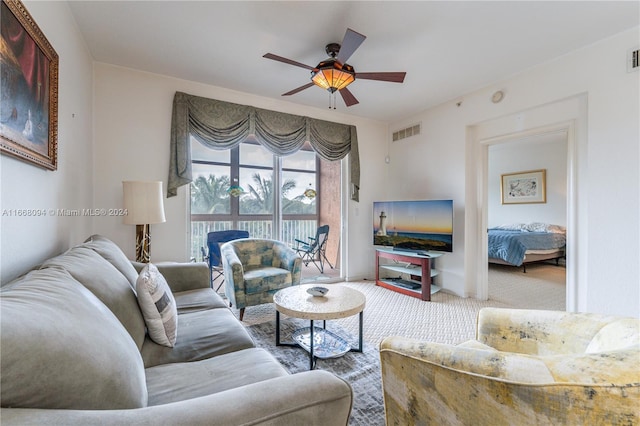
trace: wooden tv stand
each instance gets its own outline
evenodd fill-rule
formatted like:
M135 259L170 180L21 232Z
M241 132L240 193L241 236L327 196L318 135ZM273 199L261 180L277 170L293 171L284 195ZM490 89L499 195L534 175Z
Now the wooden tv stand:
M376 284L383 287L409 296L419 298L425 301L431 301L431 295L439 291L442 288L433 284L433 279L439 272L431 267L433 259L441 256L442 252L429 252L425 255L411 252L382 248L376 250ZM387 276L390 273L395 273L398 277L381 277L380 270L384 270Z

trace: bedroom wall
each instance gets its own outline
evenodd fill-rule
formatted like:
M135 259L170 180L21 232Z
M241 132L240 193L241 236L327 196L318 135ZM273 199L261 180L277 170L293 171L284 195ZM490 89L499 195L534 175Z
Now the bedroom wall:
M465 249L474 242L465 240L465 226L478 218L465 219L466 201L475 203L468 210L480 213L487 207L466 193L474 194L481 179L473 170L465 171L466 165L477 161L478 150L467 149L467 140L473 140L473 129L480 124L503 117L510 117L510 127L501 129L502 134L530 129L536 116L528 113L543 108L551 112L556 104L563 105L576 98L577 112L576 159L575 169L578 205L576 210L580 245L571 249L578 262L578 310L640 317L640 244L639 171L637 166L640 155L638 117L640 113L640 72L628 73L626 69L627 50L638 46L640 31L637 27L517 75L390 125L391 130L403 128L415 122L422 122L422 134L403 143L388 143L390 152L389 177L396 198L433 198L446 196L454 199L457 212L454 230L454 254L441 257L438 265L443 271L443 284L446 290L461 295L473 295L479 276L465 271ZM497 104L491 103L491 96L497 89L505 92L505 99ZM550 114L542 125L550 125L566 119Z
M92 208L93 191L91 170L93 165L92 134L92 69L91 58L65 2L26 1L24 4L59 56L58 155L58 171L49 171L4 155L0 157L1 190L0 195L0 210L4 213L1 220L0 267L2 284L25 272L45 259L61 252L90 235L93 221L91 217L64 217L49 213L49 209L75 209ZM18 217L7 212L22 209L46 209L47 215L40 217Z
M169 158L169 141L172 101L176 91L274 110L356 125L358 133L361 168L361 183L360 202L348 201L344 208L343 218L348 218L349 227L342 236L341 247L349 253L348 259L341 263L348 279L357 279L371 274L369 257L371 213L369 208L379 189L385 185L385 177L377 167L384 162L384 137L387 128L386 124L347 115L338 111L316 108L307 108L282 101L268 99L217 87L100 63L94 65L95 117L95 158L94 167L95 205L107 207L118 207L122 205L122 180L161 180L166 192ZM188 260L188 241L189 237L187 187L180 187L177 196L165 200L166 223L151 225L151 257L153 261L175 261ZM95 232L105 235L120 245L130 258L134 258L135 227L122 224L121 218L113 217L95 222Z
M489 146L488 169L488 226L493 227L503 224L540 222L566 226L567 180L567 133L558 133L520 140L516 140ZM501 186L501 175L507 173L513 173L541 169L546 169L546 203L518 204L502 205Z

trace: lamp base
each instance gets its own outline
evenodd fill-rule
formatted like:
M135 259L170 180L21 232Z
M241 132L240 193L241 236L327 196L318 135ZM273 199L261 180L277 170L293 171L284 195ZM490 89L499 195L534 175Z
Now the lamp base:
M136 225L136 261L143 263L150 263L150 227L149 223L144 225Z

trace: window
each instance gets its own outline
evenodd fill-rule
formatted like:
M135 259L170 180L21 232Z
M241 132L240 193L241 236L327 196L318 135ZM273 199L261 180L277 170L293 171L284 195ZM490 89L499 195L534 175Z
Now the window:
M314 152L310 150L301 150L292 155L282 158L282 170L283 182L281 194L281 201L283 214L289 214L293 215L298 214L316 214L316 197L308 197L305 193L309 188L317 192L316 188L318 187L316 170L319 163Z
M320 163L314 151L308 146L289 156L280 158L272 154L261 145L254 142L246 142L231 150L212 150L191 137L193 181L191 185L191 258L202 259L201 248L206 247L207 232L234 229L247 230L252 237L278 239L293 245L295 238L302 239L315 234L318 221L318 196L310 197L315 190L318 195L318 180ZM238 197L231 196L228 191L232 185L239 185L243 191Z
M274 210L274 191L273 187L274 179L274 160L273 155L260 145L252 143L242 143L239 147L239 169L238 173L240 186L245 189L245 195L240 196L239 211L240 215L263 214L267 214L272 215Z

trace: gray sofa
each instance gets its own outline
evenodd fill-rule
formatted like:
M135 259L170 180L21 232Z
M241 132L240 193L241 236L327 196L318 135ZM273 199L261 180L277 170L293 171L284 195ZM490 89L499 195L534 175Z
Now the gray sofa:
M345 381L327 372L315 371L290 374L266 351L256 347L250 336L223 301L209 286L208 269L205 264L166 264L157 266L171 288L178 309L177 338L173 347L162 346L150 339L136 298L135 285L139 272L114 243L102 236L93 236L85 242L52 259L0 289L1 334L0 349L0 418L3 424L53 424L76 425L104 424L169 425L347 425L352 403L352 390Z

